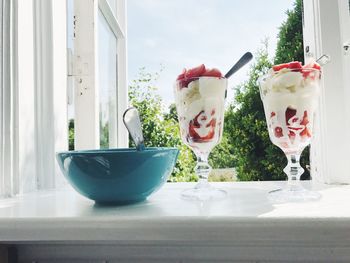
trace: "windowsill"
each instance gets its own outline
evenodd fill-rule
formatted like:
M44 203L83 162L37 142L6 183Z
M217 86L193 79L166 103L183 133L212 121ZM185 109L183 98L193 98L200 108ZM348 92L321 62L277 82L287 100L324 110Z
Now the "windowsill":
M181 200L180 191L195 185L191 183L169 183L145 202L133 205L117 207L98 207L91 201L79 195L69 187L61 190L37 192L10 199L0 200L0 242L14 243L44 241L48 244L67 241L96 243L103 242L122 242L130 244L165 244L206 244L230 247L248 246L255 249L270 248L300 249L303 245L311 246L316 249L344 247L350 240L350 186L336 186L314 185L323 196L320 201L305 203L293 203L273 205L267 200L267 192L285 184L285 182L240 182L236 183L212 183L217 187L228 190L228 199L204 204ZM313 251L317 257L330 256L332 251L321 253ZM310 182L305 182L304 185L310 186ZM345 253L350 257L350 252Z

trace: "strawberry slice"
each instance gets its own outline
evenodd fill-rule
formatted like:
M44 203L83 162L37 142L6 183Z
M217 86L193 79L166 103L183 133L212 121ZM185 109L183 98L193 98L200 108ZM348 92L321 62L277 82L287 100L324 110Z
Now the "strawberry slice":
M200 66L190 69L185 72L185 78L191 78L198 77L202 76L202 75L206 70L206 69L204 64L201 64Z
M274 132L275 137L279 138L282 137L283 137L283 131L281 127L275 127Z
M274 71L279 71L284 68L289 68L289 63L286 63L282 64L276 65L272 67Z
M295 139L296 135L297 134L293 131L289 131L289 134L288 135L291 142L293 143Z
M318 63L314 62L312 63L310 63L304 66L303 67L303 75L304 79L308 78L311 75L312 80L313 79L315 78L315 74L314 74L310 74L314 72L313 71L309 69L312 69L321 70L321 66ZM320 74L319 77L321 76Z
M176 80L181 80L185 78L186 70L187 69L183 69L183 72L178 76Z
M215 130L213 127L206 136L202 137L201 138L201 142L207 142L213 139L215 134Z
M193 119L191 122L190 120L189 127L189 132L187 138L191 140L188 141L197 141L201 139L201 138L198 134L195 129L195 127L193 123Z
M285 114L286 120L286 125L289 125L289 120L296 115L296 111L297 113L296 109L294 109L290 107L289 106L286 110Z
M314 69L321 70L321 66L317 63L315 62L311 62L313 63L310 63L306 65L303 66L304 69Z
M205 120L208 118L205 116L201 116L204 112L205 111L201 111L200 113L196 115L194 119L190 121L189 126L189 132L187 138L194 142L207 142L213 139L215 132L216 120L214 117L207 125L206 123L206 128L212 127L211 128L207 134L208 135L206 135L202 137L197 133L195 129L197 129L201 127L200 123L199 123L198 119L201 118L201 120Z
M270 117L271 118L272 118L277 115L276 114L275 112L271 112Z
M178 75L177 80L179 81L179 85L180 89L188 87L188 84L193 81L198 79L198 78L202 76L213 77L222 77L222 76L221 72L217 69L216 68L210 69L206 69L205 65L203 64L202 64L197 67L188 70L184 69L182 73Z
M217 69L215 68L211 68L213 69L207 69L202 75L202 76L215 77L222 77L222 73Z
M308 118L307 111L304 111L304 113L302 121L301 120L300 124L306 126L309 122Z
M292 62L276 65L272 67L274 71L278 71L284 68L287 68L292 70L293 71L301 71L302 67L302 63L297 61L292 61Z
M311 135L311 132L307 129L309 128L305 128L300 134L301 137L309 137L310 139Z
M294 71L301 71L302 69L302 63L297 61L293 61L293 62L288 63L288 68L293 70Z

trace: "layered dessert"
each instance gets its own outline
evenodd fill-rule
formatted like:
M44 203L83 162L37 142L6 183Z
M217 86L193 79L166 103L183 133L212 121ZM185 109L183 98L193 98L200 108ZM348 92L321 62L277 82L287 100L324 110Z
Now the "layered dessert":
M184 70L177 78L175 86L175 98L182 140L196 152L209 153L214 146L219 143L222 136L224 116L224 104L227 85L227 79L223 77L220 71L216 69L208 69L203 64L195 68Z
M271 68L266 76L262 79L260 87L261 95L263 101L268 128L271 141L282 149L285 153L297 153L310 143L313 131L313 125L315 114L317 107L320 90L319 86L321 74L320 65L314 62L304 66L299 62L295 61L289 63L276 65Z

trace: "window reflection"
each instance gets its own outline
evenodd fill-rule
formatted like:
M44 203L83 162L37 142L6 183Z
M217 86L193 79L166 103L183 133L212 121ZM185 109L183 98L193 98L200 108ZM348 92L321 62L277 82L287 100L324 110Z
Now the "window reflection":
M98 68L99 100L100 134L100 148L106 148L115 147L117 144L117 104L117 94L116 90L117 84L117 40L115 36L108 25L108 24L102 13L99 10L98 21L98 35L99 33L98 42Z

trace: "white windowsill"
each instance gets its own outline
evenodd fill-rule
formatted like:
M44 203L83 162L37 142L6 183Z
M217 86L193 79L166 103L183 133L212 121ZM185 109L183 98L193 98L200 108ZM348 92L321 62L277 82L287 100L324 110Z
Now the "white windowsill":
M334 251L338 251L341 258L350 258L350 185L337 186L313 185L323 196L320 201L305 203L293 203L273 205L267 200L267 192L284 185L286 182L240 182L236 183L212 183L216 186L228 190L228 196L226 200L202 204L181 200L180 195L181 191L194 185L190 183L169 183L145 202L133 205L116 207L98 207L91 201L77 194L69 187L61 190L37 192L10 199L0 200L0 243L34 243L38 241L47 243L74 242L102 243L148 245L190 246L202 249L208 245L224 249L222 253L228 258L251 259L253 254L263 251L264 255L258 259L280 260L299 251L300 255L309 255L313 259L318 258L324 260L334 258ZM206 247L207 259L214 255ZM176 253L191 253L193 252L184 250ZM310 186L310 182L305 182L306 186ZM283 249L283 253L276 248Z

